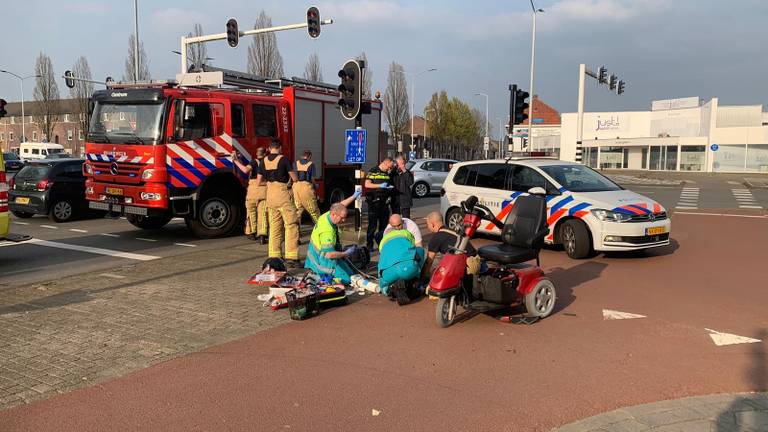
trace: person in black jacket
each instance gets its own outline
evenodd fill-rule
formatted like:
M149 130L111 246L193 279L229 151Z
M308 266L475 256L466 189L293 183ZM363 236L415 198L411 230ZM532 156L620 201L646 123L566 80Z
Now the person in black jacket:
M394 169L392 179L394 188L391 205L392 209L392 214L399 214L403 217L410 218L410 211L413 203L412 194L412 190L414 182L414 177L412 172L407 169L404 155L398 154L395 159L396 165Z

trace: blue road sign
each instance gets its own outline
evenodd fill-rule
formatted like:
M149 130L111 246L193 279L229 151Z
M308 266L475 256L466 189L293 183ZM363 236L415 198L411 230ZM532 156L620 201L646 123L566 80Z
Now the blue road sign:
M366 151L367 131L364 129L347 129L345 132L345 163L360 164L364 164L366 161Z
M710 147L712 151L717 151L719 148L718 144L712 144Z

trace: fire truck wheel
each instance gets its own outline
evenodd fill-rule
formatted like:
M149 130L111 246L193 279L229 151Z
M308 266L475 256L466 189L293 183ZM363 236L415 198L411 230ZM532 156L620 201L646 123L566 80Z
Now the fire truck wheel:
M188 221L187 225L194 234L200 238L211 238L222 237L231 234L237 227L242 215L242 210L232 197L222 196L206 196L200 202L196 218Z
M137 227L143 229L157 229L161 228L167 224L172 219L172 215L169 214L164 216L158 217L153 217L143 216L128 214L126 218L128 222Z

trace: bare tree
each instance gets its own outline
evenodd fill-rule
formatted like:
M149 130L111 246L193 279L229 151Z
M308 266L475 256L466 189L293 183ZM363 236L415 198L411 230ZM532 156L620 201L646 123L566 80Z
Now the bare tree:
M283 68L283 60L278 47L275 33L271 32L269 33L263 33L254 35L252 42L248 49L248 72L257 75L270 78L280 78L284 75ZM254 26L254 29L272 27L272 19L262 10L259 15Z
M128 55L125 62L125 71L123 77L123 81L145 81L151 79L149 68L149 61L145 52L143 42L139 40L139 69L138 80L134 76L136 59L134 45L135 35L131 34L129 37L129 48Z
M59 121L59 112L60 96L59 91L50 57L41 52L36 60L35 73L37 76L34 91L34 100L37 102L33 111L33 116L35 120L41 127L44 137L50 141L53 132L56 125Z
M75 86L70 89L70 97L74 100L76 109L75 115L77 115L80 128L85 134L89 131L90 118L88 114L89 100L94 91L94 84L89 82L75 80ZM90 68L87 60L84 56L80 56L73 67L72 72L75 77L91 80L92 76Z
M365 68L363 74L362 93L364 98L370 99L372 95L372 88L373 74L364 51L355 59L365 61Z
M403 66L393 61L389 68L387 86L384 97L384 106L387 123L391 134L395 142L402 140L402 136L409 121L410 114L409 109L409 97L407 89L407 81L404 72Z
M200 70L203 65L207 64L208 57L207 56L207 51L205 43L193 43L191 44L187 44L187 54L188 62L195 67L196 70ZM194 23L193 32L188 33L187 37L196 37L204 35L202 25L199 23Z
M319 57L316 53L311 54L305 67L305 70L303 75L305 79L312 81L321 82L323 81L323 77Z

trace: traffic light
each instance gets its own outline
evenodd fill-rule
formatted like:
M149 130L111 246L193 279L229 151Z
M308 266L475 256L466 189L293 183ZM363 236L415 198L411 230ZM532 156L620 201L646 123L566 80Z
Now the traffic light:
M311 38L316 38L320 35L321 31L321 27L320 16L319 11L317 7L311 6L307 11L307 25L308 33Z
M607 82L607 70L605 66L602 66L598 68L598 82L601 84L606 84Z
M5 106L7 103L4 99L0 99L0 118L1 118L7 115L7 111L5 110Z
M74 88L75 84L75 80L73 78L73 73L69 70L68 70L64 72L65 78L65 83L68 88Z
M355 60L348 60L338 74L341 80L338 90L340 91L340 98L337 104L340 106L343 117L349 120L354 120L359 114L362 102L362 71L359 63Z
M522 143L521 148L525 149L526 148L528 147L528 138L524 137L522 139Z
M611 74L609 80L609 89L612 91L616 90L618 77L615 75Z
M529 104L525 101L529 97L529 93L521 89L517 89L515 92L515 107L514 124L523 124L525 120L529 117L525 110L529 108Z
M622 80L620 81L618 81L617 94L621 95L622 94L625 92L626 83Z
M227 21L226 25L227 41L230 47L237 47L239 40L239 33L238 24L236 19L232 18Z

